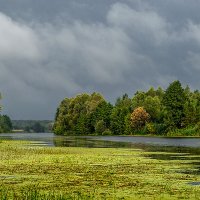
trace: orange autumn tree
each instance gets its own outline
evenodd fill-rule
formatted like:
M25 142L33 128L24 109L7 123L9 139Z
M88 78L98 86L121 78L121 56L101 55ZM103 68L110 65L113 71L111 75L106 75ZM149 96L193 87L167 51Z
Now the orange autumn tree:
M141 130L149 120L150 118L150 116L143 107L139 107L137 108L132 112L131 117L131 124L134 129Z

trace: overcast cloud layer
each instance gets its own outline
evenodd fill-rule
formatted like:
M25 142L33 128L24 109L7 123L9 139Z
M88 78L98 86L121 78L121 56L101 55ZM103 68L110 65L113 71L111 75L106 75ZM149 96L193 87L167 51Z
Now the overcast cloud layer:
M57 1L53 0L0 0L0 90L3 96L4 113L8 114L14 119L53 119L56 108L61 100L65 97L70 97L78 93L99 91L110 101L114 102L115 98L126 92L131 96L138 90L147 89L151 86L159 86L166 87L172 80L179 79L184 85L188 84L194 89L200 89L200 17L199 13L200 1L192 0L167 0L163 1L151 0L77 0L70 1L62 0Z

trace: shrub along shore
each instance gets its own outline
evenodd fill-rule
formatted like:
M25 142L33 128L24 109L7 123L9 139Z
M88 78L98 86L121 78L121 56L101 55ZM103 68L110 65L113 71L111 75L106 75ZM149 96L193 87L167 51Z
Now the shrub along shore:
M133 97L129 98L127 94L125 94L117 99L115 105L113 105L105 100L103 96L99 93L87 94L80 94L73 98L66 98L62 101L57 110L53 130L57 135L146 135L169 136L200 136L200 94L199 90L191 91L188 85L184 89L179 81L175 81L170 84L166 90L164 90L160 87L156 89L152 87L147 91L137 91Z

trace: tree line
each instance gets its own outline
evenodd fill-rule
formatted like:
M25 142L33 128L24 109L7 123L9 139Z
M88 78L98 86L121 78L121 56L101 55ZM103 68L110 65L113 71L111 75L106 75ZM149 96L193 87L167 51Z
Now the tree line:
M53 122L49 120L12 120L13 128L15 130L21 130L22 132L31 133L36 133L51 132Z
M57 109L53 130L57 135L90 135L94 134L99 135L143 135L147 134L156 135L182 135L186 136L195 135L199 135L200 131L200 93L198 90L192 91L188 86L184 88L178 80L171 83L165 91L159 86L156 90L152 87L147 91L137 91L133 97L129 98L127 94L125 94L117 99L114 105L106 101L102 95L98 93L88 94L80 94L73 98L65 98L61 103Z

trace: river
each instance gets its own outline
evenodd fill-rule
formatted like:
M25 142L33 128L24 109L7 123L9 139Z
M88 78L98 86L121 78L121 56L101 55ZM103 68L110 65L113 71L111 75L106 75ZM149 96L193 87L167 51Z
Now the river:
M183 147L200 148L200 138L170 137L165 137L131 136L58 136L52 133L3 133L5 134L0 134L0 139L15 140L26 140L35 142L42 145L55 146L72 146L76 147L80 146L91 147L131 147L141 145L154 145L168 147Z

